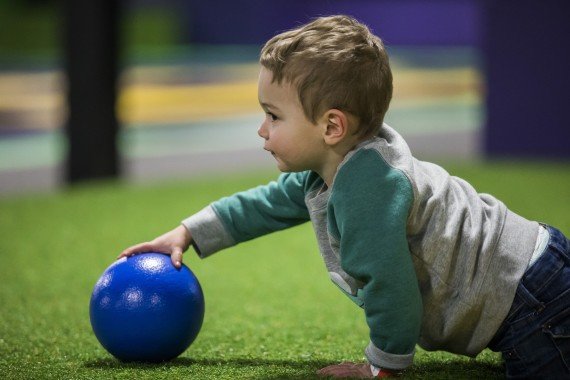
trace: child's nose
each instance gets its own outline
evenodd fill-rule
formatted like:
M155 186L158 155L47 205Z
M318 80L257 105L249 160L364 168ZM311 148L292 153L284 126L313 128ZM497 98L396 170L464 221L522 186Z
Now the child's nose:
M262 123L258 129L258 135L262 138L266 140L268 139L267 128L265 127L265 123L266 122Z

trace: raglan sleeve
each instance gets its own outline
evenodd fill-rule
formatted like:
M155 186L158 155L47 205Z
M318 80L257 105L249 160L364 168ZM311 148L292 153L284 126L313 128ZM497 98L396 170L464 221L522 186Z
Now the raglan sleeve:
M263 235L297 225L309 220L309 215L304 198L309 172L300 172L296 173L283 173L276 181L225 197L209 205L197 213L182 221L183 225L192 233L193 245L200 257L206 257L220 250Z
M363 150L337 172L329 206L329 231L340 243L341 265L344 271L364 285L360 291L366 318L370 333L370 342L365 351L367 359L377 367L393 369L404 369L412 364L420 329L422 308L421 297L406 236L406 222L413 199L413 192L410 181L401 171L388 166L379 153L373 150Z

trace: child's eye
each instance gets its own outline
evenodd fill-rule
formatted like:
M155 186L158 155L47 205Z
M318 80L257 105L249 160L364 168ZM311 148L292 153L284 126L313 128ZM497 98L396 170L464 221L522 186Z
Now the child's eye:
M272 120L270 121L274 121L278 120L278 117L274 114L270 112L267 112L267 116Z

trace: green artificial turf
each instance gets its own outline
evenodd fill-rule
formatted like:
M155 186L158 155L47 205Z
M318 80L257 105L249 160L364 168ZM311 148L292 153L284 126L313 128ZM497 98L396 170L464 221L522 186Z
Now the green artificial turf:
M82 186L56 194L0 199L0 312L0 379L107 379L111 378L166 379L311 379L319 367L343 361L361 361L368 338L362 312L340 293L330 281L318 253L310 224L248 242L201 261L189 251L184 260L200 279L206 298L206 314L202 330L193 345L178 359L164 364L124 364L114 359L100 346L91 330L88 309L92 289L99 276L124 247L153 237L177 225L180 220L221 196L268 181L274 172L140 187L113 183L101 183ZM549 222L570 234L570 165L545 163L454 164L449 170L473 183L480 191L496 194L515 211L529 218ZM485 351L476 360L439 352L429 353L418 349L415 365L404 378L492 379L502 377L501 361L497 354Z

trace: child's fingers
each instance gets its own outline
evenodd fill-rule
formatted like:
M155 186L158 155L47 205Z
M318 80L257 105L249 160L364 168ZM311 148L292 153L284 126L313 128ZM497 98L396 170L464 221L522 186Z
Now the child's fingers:
M176 268L180 268L182 264L182 256L183 254L182 249L181 249L177 247L173 249L171 255L171 259L173 264Z
M123 257L128 257L133 255L137 253L141 253L153 251L154 249L151 243L147 242L143 243L141 243L130 247L124 250L117 258L119 259Z
M331 365L321 369L316 374L321 377L346 378L348 377L353 378L373 378L374 376L371 372L369 364L358 364L350 362L346 362L339 364L335 365Z

